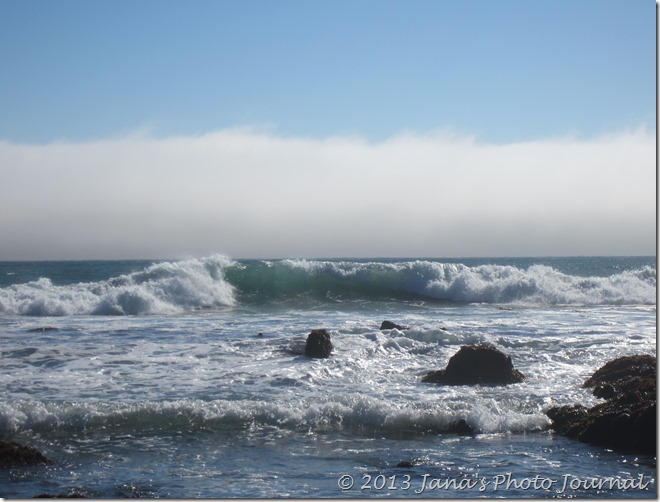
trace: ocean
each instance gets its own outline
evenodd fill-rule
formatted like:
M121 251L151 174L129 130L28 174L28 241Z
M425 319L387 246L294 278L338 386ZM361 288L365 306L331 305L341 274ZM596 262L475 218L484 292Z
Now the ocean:
M579 497L656 498L656 457L608 449L553 435L545 411L553 406L580 403L590 406L599 401L581 383L607 361L623 355L656 354L656 257L623 257L418 259L245 260L218 255L167 261L0 262L0 380L3 391L0 407L0 438L40 449L54 464L0 471L0 497L13 498L79 493L93 498L374 497L489 497L522 498ZM443 368L462 345L489 342L508 355L526 380L507 386L440 386L420 381L427 372ZM307 333L321 327L330 333L335 350L329 359L312 359L303 355ZM456 420L465 420L476 433L462 436L449 430ZM407 328L379 329L385 319Z

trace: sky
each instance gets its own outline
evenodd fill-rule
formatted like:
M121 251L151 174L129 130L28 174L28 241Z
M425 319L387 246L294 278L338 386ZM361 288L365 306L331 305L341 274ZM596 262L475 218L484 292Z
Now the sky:
M221 253L237 258L536 256L569 255L656 255L656 3L652 0L557 0L550 2L519 0L95 0L0 0L0 259L173 258Z

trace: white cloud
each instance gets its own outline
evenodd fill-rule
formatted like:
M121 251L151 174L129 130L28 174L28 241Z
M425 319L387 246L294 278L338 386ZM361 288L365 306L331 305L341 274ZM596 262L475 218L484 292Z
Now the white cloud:
M321 140L285 137L250 129L227 129L196 137L155 138L139 134L105 141L32 145L0 142L0 259L152 257L157 258L221 252L234 257L325 256L454 256L586 254L653 254L655 250L655 136L643 129L587 140L564 138L503 145L481 143L471 138L442 133L424 135L404 134L376 144L354 137L333 137Z

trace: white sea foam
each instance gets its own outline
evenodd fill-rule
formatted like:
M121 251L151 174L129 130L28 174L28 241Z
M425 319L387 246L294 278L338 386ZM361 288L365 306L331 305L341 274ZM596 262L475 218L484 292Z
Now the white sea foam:
M372 293L408 293L439 300L475 303L510 303L532 305L587 305L656 304L656 270L649 266L608 276L593 276L587 277L566 274L546 265L533 265L526 268L504 265L489 265L469 266L458 263L446 263L430 261L388 262L347 262L292 260L283 260L282 265L291 269L306 271L309 279L330 278L346 281L346 290L367 290Z
M655 272L649 267L636 271L628 271L608 277L583 277L564 274L546 265L534 265L525 270L509 266L484 265L476 267L468 267L458 265L437 267L437 277L428 282L427 289L430 295L439 298L449 298L471 302L538 304L542 305L575 304L591 305L606 304L655 304L656 292L656 283Z
M157 263L141 271L121 276L106 281L65 285L54 285L50 279L45 278L0 289L0 313L7 314L56 316L90 314L113 315L155 314L175 313L200 308L234 305L233 287L223 279L223 269L232 263L228 258L217 255L209 258Z
M212 257L154 264L142 270L100 282L57 285L45 278L0 289L0 313L23 315L68 315L91 314L111 315L175 313L203 308L229 306L245 301L254 305L276 301L284 306L299 307L301 301L323 303L351 300L378 300L395 298L403 301L426 300L454 302L531 305L654 305L656 301L656 270L649 266L608 275L580 276L562 272L550 266L537 264L523 268L518 266L487 264L470 266L463 264L431 261L369 262L343 261L289 260L242 263L217 255Z
M552 406L577 404L592 406L601 401L581 385L600 365L619 356L656 352L656 304L607 305L621 296L644 299L648 288L655 288L655 271L650 268L586 278L551 267L453 264L429 261L381 262L271 262L269 269L262 261L233 262L221 257L153 265L123 276L115 264L100 272L115 279L59 286L54 283L65 274L0 289L2 302L21 289L36 312L123 312L184 311L179 315L61 316L48 319L2 314L0 383L5 395L0 405L0 435L36 447L57 464L43 473L64 493L75 476L76 486L90 487L90 495L115 497L135 492L115 490L114 486L148 486L144 494L165 497L172 494L157 488L173 479L184 486L176 495L198 496L189 489L189 479L213 484L203 495L216 496L225 492L229 472L246 485L244 473L265 473L264 487L284 478L291 485L325 477L329 488L322 496L335 496L339 474L372 472L397 473L399 460L427 459L422 466L401 471L453 478L473 468L485 478L511 471L520 475L539 472L558 479L566 472L618 473L640 462L587 445L552 437L545 412ZM490 342L506 353L525 378L521 383L504 386L442 386L421 381L428 372L444 368L461 345ZM305 336L316 327L329 331L335 351L328 360L304 357ZM432 284L469 293L461 303L431 302ZM451 426L462 419L474 429L475 437L458 437ZM587 306L537 305L550 301L606 302ZM218 305L245 302L245 307L191 311L214 302ZM408 328L379 330L385 318ZM266 493L279 497L291 492L288 486ZM515 305L521 298L538 302L532 308ZM43 490L37 485L23 494L30 497ZM238 493L242 496L263 496L264 491ZM322 293L310 303L304 303L310 293ZM275 305L262 300L280 294ZM334 302L354 295L358 302ZM412 292L396 296L397 287Z
M369 435L374 433L392 436L411 434L447 432L456 421L464 419L478 432L485 433L538 431L547 427L548 420L539 408L533 414L516 403L503 406L503 402L490 399L476 399L469 403L457 400L440 399L433 403L387 401L380 398L355 394L340 394L332 397L301 398L282 401L258 400L221 400L205 401L193 399L126 403L92 402L61 402L43 403L20 401L0 404L0 433L9 435L28 430L52 433L106 434L109 429L115 434L164 434L188 431L233 429L244 430L249 427L279 427L284 429L310 431L351 430Z

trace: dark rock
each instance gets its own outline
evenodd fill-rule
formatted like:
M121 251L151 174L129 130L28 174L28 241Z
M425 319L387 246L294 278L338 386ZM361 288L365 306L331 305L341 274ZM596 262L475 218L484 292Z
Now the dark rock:
M556 407L549 409L546 413L552 422L551 428L558 434L605 447L635 452L652 454L656 452L656 358L652 356L627 356L609 362L598 370L584 383L584 387L594 387L593 394L606 400L588 409L581 405Z
M394 329L403 330L408 329L408 327L399 325L387 320L386 320L384 321L383 321L380 327L380 330L385 330Z
M614 387L610 384L605 384L603 385L599 385L594 388L593 393L594 396L605 399L610 399L616 395L616 391Z
M401 468L407 468L414 467L416 464L412 461L401 461L394 467Z
M478 344L480 345L462 346L460 350L450 358L445 370L432 371L422 378L422 382L436 383L448 385L473 385L478 384L503 385L521 382L524 378L522 374L514 368L510 356L506 355L490 344Z
M330 335L325 329L316 329L311 331L307 338L305 349L305 355L314 358L326 358L330 357L333 347Z
M475 432L474 428L464 419L460 419L450 424L448 432L453 433L460 435L467 436L474 436Z
M626 394L639 394L639 397L650 394L655 396L656 390L656 358L649 355L638 355L634 356L626 356L612 360L596 371L589 379L584 382L584 387L594 387L593 395L607 399Z
M403 460L398 463L395 467L400 468L410 468L425 465L426 461L422 458L415 458L417 459L409 460Z
M13 442L0 441L0 468L4 469L43 464L51 464L53 463L36 449Z
M627 381L635 377L655 379L657 362L655 357L648 355L639 355L635 356L624 356L608 362L594 373L589 379L584 382L584 387L596 387L597 385L610 384L620 386L625 385Z
M422 378L422 382L431 383L445 383L443 380L445 370L436 370L428 373Z
M73 492L69 494L62 494L56 495L45 493L32 497L34 498L87 498L87 496L81 493L77 492Z
M572 437L576 437L575 426L587 417L588 412L587 408L579 404L551 408L547 413L548 417L553 421L553 429L561 435Z

